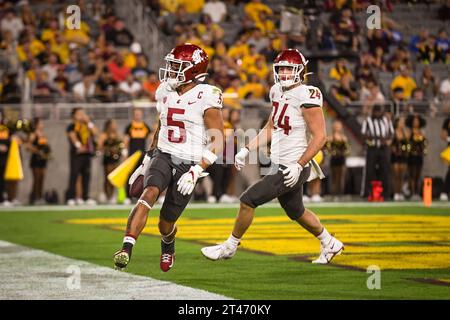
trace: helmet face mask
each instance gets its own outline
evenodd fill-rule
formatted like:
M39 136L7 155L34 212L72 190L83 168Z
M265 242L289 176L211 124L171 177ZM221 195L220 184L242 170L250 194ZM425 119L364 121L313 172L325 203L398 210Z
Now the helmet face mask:
M275 82L278 83L283 87L288 87L302 82L301 75L304 68L303 65L292 64L286 63L275 63L273 66L274 72Z
M186 78L185 73L188 69L192 67L192 63L188 61L184 61L177 59L172 58L168 56L165 57L166 64L165 68L160 68L159 73L159 77L161 82L167 82L173 90L186 82Z

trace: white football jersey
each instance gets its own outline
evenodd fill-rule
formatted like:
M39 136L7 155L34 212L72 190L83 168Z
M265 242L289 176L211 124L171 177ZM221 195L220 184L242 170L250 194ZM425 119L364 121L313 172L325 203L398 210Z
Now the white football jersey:
M318 107L322 107L322 96L321 91L317 87L306 85L301 85L284 92L280 84L274 84L270 91L270 98L273 108L271 116L274 124L274 128L272 132L271 149L271 161L276 164L292 164L297 162L305 151L308 144L308 137L307 126L302 114L303 108Z
M219 88L206 84L199 84L180 96L176 91L171 89L167 83L162 82L156 91L157 109L160 115L160 121L161 125L158 138L158 148L162 151L168 153L184 160L199 162L201 161L203 152L209 140L204 123L204 111L210 108L222 108L222 93Z

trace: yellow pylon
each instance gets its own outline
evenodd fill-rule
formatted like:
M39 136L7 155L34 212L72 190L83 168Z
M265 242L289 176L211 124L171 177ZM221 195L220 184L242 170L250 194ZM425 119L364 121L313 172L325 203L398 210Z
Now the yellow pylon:
M315 155L313 159L317 162L318 165L321 165L324 156L322 150L318 150L320 151Z
M117 188L120 188L125 186L132 171L136 166L142 154L142 151L137 151L123 162L114 170L107 177L110 183Z
M8 154L5 172L5 177L4 175L5 180L11 180L16 181L24 179L23 173L22 164L20 156L19 148L17 140L13 138L11 139L10 148Z
M428 177L426 178L424 178L423 191L423 200L424 206L429 207L432 205L432 179Z

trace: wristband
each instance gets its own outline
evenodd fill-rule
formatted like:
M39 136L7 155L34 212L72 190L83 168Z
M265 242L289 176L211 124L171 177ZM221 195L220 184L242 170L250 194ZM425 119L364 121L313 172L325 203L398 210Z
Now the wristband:
M202 158L203 158L207 160L209 164L212 164L217 160L218 156L209 150L207 149L205 149L202 154Z
M78 150L82 145L81 142L77 141L75 144L75 146Z
M194 167L199 174L203 173L204 169L198 164L197 163Z

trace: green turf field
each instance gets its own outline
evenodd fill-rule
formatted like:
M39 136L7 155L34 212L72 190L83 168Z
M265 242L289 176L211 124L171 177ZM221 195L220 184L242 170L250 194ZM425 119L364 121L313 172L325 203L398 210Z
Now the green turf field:
M186 210L179 222L179 231L176 246L176 264L169 273L162 273L159 269L160 241L156 227L157 209L152 212L148 225L133 252L133 257L127 272L147 276L213 292L237 299L450 299L450 206L427 208L408 206L338 206L313 208L330 231L347 245L344 254L335 258L332 265L326 266L311 265L310 261L318 254L319 246L318 242L284 215L281 209L276 207L264 207L257 210L257 217L236 256L232 260L213 262L205 259L200 252L202 245L215 243L225 239L231 230L236 208L193 208ZM0 211L0 239L112 268L112 254L120 248L128 210L123 209L107 210L88 209L81 211ZM368 290L366 283L369 275L366 270L369 265L378 265L381 269L381 290Z

